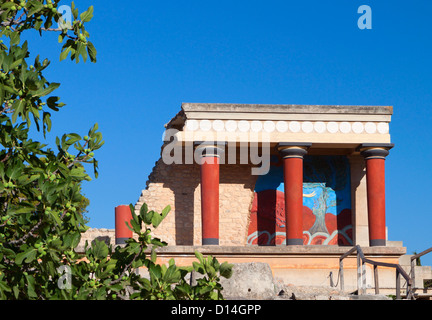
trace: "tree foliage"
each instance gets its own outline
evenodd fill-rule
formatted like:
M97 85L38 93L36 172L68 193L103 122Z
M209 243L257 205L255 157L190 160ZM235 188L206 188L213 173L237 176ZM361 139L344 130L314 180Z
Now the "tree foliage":
M61 44L60 61L68 57L78 63L81 59L96 62L96 49L90 41L85 26L93 17L93 6L80 13L72 2L70 9L74 20L68 22L63 19L59 0L1 1L0 3L0 173L0 299L221 299L220 276L231 277L231 266L226 263L221 264L212 257L205 258L197 252L198 261L191 267L178 267L172 260L168 266L156 264L156 249L167 244L151 236L151 228L157 227L169 212L169 206L160 214L143 207L138 216L134 213L129 225L136 235L123 246L112 247L99 240L87 245L83 254L75 253L82 234L88 229L84 215L88 200L82 194L82 182L91 180L86 170L86 166L92 166L96 177L98 164L93 153L104 144L96 123L84 137L73 132L56 138L56 148L52 149L47 145L31 138L28 130L33 123L45 135L51 130L51 114L64 106L59 97L53 94L60 84L46 79L43 74L51 62L38 56L30 63L29 43L21 40L22 33L36 30L42 37L45 32L57 32ZM192 269L204 275L193 286L185 279ZM147 278L135 273L140 268L146 268L149 274Z

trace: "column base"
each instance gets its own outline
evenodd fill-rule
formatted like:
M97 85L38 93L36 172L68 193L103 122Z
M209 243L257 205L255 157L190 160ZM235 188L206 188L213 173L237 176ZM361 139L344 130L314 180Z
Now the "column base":
M217 238L205 238L207 239L202 239L202 245L219 245L219 239Z
M286 245L303 245L303 239L286 239Z
M374 239L369 241L371 247L374 246L386 246L386 240L384 239Z
M131 239L129 238L116 238L115 240L115 244L125 244L127 240Z

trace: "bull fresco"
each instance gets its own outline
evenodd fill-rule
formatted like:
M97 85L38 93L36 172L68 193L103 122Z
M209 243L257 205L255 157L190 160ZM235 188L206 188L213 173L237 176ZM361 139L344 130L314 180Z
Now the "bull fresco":
M308 245L352 245L351 196L350 169L348 159L344 156L305 156L303 174L303 244ZM268 174L259 177L255 185L254 198L251 210L247 241L247 245L284 245L286 240L286 227L284 193L283 168L281 160L274 157Z

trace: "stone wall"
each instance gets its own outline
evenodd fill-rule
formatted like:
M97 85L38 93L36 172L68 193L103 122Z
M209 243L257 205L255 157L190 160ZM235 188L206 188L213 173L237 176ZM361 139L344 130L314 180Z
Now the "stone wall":
M147 188L143 190L135 208L138 212L143 203L147 204L149 209L159 212L167 205L171 205L171 211L158 228L153 232L154 236L158 237L172 245L201 245L201 219L200 166L196 164L175 164L167 165L160 159L156 164L147 183ZM249 214L253 198L253 190L257 176L251 176L251 165L232 164L222 164L220 168L220 219L219 223L220 245L225 246L239 245L243 246L246 242Z
M97 228L91 228L86 231L86 232L81 234L81 239L79 244L76 250L78 252L83 252L85 246L86 240L90 246L92 241L96 239L104 241L108 244L115 245L115 230L113 229Z

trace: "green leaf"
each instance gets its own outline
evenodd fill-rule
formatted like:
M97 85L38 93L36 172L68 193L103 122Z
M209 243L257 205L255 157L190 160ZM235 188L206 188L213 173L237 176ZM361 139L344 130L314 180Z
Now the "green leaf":
M148 207L146 203L143 203L143 204L140 209L140 215L143 220L144 220L145 215L148 211Z
M11 71L12 70L14 69L23 63L24 60L22 59L17 59L17 60L13 62L10 66Z
M157 228L162 221L163 220L160 214L159 214L155 212L152 217L152 218L151 222L154 228Z
M161 266L159 265L152 264L149 269L149 273L151 277L151 278L156 279L160 279L161 277L162 269L161 271Z
M205 274L205 271L202 265L195 261L192 262L193 268L193 269L201 274Z
M98 268L97 277L102 278L109 277L113 270L115 269L117 261L113 259L110 259L103 267L102 265L102 270Z
M14 285L12 289L13 289L13 294L14 292L15 299L18 299L20 291L18 285Z
M16 264L20 265L22 264L24 259L25 259L25 262L28 263L32 262L36 257L37 251L35 248L31 247L27 250L25 251L18 254L17 254L15 262Z
M73 16L75 20L78 18L78 10L75 6L74 2L72 0L71 5L71 9Z
M228 279L233 275L233 271L232 269L233 265L226 262L223 262L220 266L220 267L219 271L221 276L224 277Z
M90 6L87 11L84 12L80 14L80 20L84 22L88 22L92 19L93 15L93 6Z
M214 291L210 293L210 299L213 300L218 300L218 292L216 291Z
M3 60L3 71L6 73L10 71L10 67L13 62L13 56L11 55L6 55Z
M19 114L23 112L23 110L25 103L23 100L16 100L13 105L14 111L12 117L12 122L15 123Z
M20 41L20 33L18 32L12 32L10 36L10 45L18 45Z
M31 9L28 11L27 16L30 17L34 14L44 9L44 5L39 1L29 1L29 4L31 4Z
M167 216L171 209L171 208L169 205L167 206L163 209L161 215L163 220L166 216Z
M12 2L5 2L1 4L1 9L3 9L10 10L13 5L16 5Z
M96 49L92 43L93 42L88 41L87 44L87 51L91 62L96 62L97 59L96 58L97 53Z
M131 219L130 222L131 225L133 230L135 233L139 233L141 230L141 226L133 219Z
M60 61L61 61L67 58L67 57L69 53L70 51L71 53L71 47L68 47L62 51L60 55Z
M195 251L195 255L200 262L202 264L203 264L204 258L202 254L198 251Z
M80 178L84 178L86 175L85 171L83 167L79 167L71 169L70 174L71 177Z
M36 96L40 97L45 96L49 94L60 86L60 83L50 83L48 87L37 90L33 95Z
M131 211L132 219L131 221L133 229L138 231L135 232L140 232L141 227L139 226L141 225L140 220L136 214L135 215L135 210L133 210L131 204L129 207Z
M131 213L132 216L135 212L134 206L131 204L129 204L129 208Z
M91 251L95 258L100 260L105 259L108 255L109 252L108 247L105 242L97 239L95 239L92 243L92 249Z
M151 250L151 260L154 264L156 262L157 256L156 252L153 247Z
M179 281L180 281L181 275L176 266L174 265L170 265L166 271L163 277L164 281L168 283L175 283Z
M213 290L213 288L212 287L207 285L207 286L200 287L198 291L199 291L199 293L203 295Z
M156 238L152 238L151 240L151 244L155 246L162 247L167 245L167 243L160 240L161 239Z
M87 60L88 54L87 55L86 45L78 45L77 50L79 53L83 58L84 62L88 61Z
M31 276L27 275L25 277L27 281L27 292L30 298L36 298L37 296L36 292L35 291L35 278Z
M75 232L73 233L69 233L64 236L63 245L68 248L74 248L79 244L81 237L81 233L79 232Z
M51 211L50 214L50 216L54 219L58 226L60 226L62 223L62 221L60 217L60 213L55 211Z
M216 270L212 267L214 266L208 265L206 269L207 270L207 274L208 274L210 278L212 278L216 276Z
M11 292L11 288L9 287L5 281L1 281L0 279L0 292Z
M73 133L65 135L70 139L66 141L66 145L71 146L69 145L73 145L76 142L80 140L81 140L81 136L77 134Z
M154 211L150 211L146 213L145 213L143 218L142 218L144 222L146 225L150 225L152 223L152 219L154 214Z
M51 119L51 114L47 112L43 112L43 117L44 129L44 133L45 135L46 131L50 131L51 129L52 124Z

